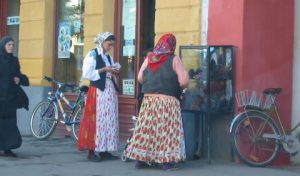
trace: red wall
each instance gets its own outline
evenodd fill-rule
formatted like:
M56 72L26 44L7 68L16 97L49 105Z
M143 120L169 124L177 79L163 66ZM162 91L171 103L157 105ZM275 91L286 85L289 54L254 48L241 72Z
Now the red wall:
M255 90L261 91L265 88L270 87L283 87L283 92L278 96L278 101L281 115L287 128L290 128L291 120L292 84L293 45L294 23L294 0L232 0L228 1L210 0L208 35L208 45L232 45L236 46L236 66L235 85L236 91L244 89ZM287 155L283 155L278 158L277 164L284 164L288 163L289 159Z
M244 0L234 0L226 1L214 0L210 0L209 3L208 31L208 45L231 45L236 46L235 50L235 54L236 60L235 62L236 68L242 68L242 63L243 65L242 59L237 58L242 58L243 52L243 24L244 20L243 15ZM242 69L236 70L237 74L235 74L235 79L238 80L242 80L242 75L241 73ZM240 89L242 84L238 81L235 84L236 88Z

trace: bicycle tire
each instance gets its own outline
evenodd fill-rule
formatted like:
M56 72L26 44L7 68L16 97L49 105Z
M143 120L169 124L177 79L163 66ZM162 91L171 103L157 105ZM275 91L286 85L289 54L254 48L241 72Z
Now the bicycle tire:
M264 138L261 136L265 133L278 135L279 131L275 121L263 112L255 111L244 113L233 126L232 137L233 147L235 152L238 156L240 160L241 160L245 163L250 166L257 167L264 167L269 165L275 160L278 155L280 144L279 140L277 139ZM244 143L240 140L246 141L248 137L248 142ZM246 152L248 148L251 152Z
M72 135L75 140L78 140L78 133L80 126L80 124L81 122L84 109L85 108L83 108L80 106L78 106L74 112L74 115L72 121Z
M32 135L37 139L42 140L44 140L51 136L51 135L56 127L58 120L58 112L57 107L55 103L50 101L51 100L44 100L37 104L38 105L34 108L30 121L30 127ZM38 126L36 129L34 122L36 121L34 120L39 120L40 124L38 124ZM41 122L42 123L44 124L41 125ZM44 111L47 110L47 112ZM50 112L49 110L50 107Z

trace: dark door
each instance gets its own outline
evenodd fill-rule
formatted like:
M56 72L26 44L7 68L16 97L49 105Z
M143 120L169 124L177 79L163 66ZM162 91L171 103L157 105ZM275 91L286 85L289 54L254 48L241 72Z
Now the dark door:
M7 5L8 1L6 0L0 0L0 37L4 36L4 34L5 36L7 32L6 23L7 15L8 7L8 3Z

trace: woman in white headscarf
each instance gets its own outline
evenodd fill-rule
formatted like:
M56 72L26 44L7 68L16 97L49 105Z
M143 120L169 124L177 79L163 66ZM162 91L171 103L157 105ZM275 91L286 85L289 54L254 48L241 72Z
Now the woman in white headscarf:
M108 53L113 47L115 42L115 38L113 34L109 32L105 32L97 35L94 40L96 47L87 54L83 61L82 78L90 80L90 86L87 97L84 113L79 132L77 146L79 150L89 150L88 159L96 162L105 159L112 159L117 158L109 152L118 150L117 149L119 133L118 109L117 86L116 87L115 77L119 72L117 68L113 67L115 65L112 57ZM98 155L94 152L99 152L99 155Z

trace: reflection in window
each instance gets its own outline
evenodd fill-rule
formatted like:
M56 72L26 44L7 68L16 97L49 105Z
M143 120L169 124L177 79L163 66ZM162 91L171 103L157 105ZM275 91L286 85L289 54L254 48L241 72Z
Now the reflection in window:
M121 94L126 95L134 96L135 94L135 72L136 54L135 50L136 46L136 34L135 36L136 30L136 0L123 0L122 21L121 42L122 48L121 46L122 50L120 61L120 65L121 63L122 67L120 75L121 81L120 79L121 90Z
M84 2L84 0L57 0L57 36L56 40L57 48L57 57L55 63L55 78L59 81L67 83L77 84L79 82L81 75L83 52L84 43L83 26Z
M185 93L185 99L183 104L182 105L184 110L199 111L206 111L207 107L207 79L208 72L207 74L208 69L207 56L207 49L205 48L193 47L181 47L181 51L180 51L183 64L189 75L189 85Z
M185 99L183 103L182 108L184 110L207 112L209 110L210 112L223 114L225 113L229 113L233 111L233 74L232 70L233 56L233 50L231 46L205 46L201 47L195 46L180 46L180 55L185 68L188 71L190 80L188 88L185 93Z
M233 79L232 70L232 56L233 58L232 51L232 47L218 46L214 47L210 47L210 93L211 111L217 113L228 113L233 111L233 94L232 77Z

